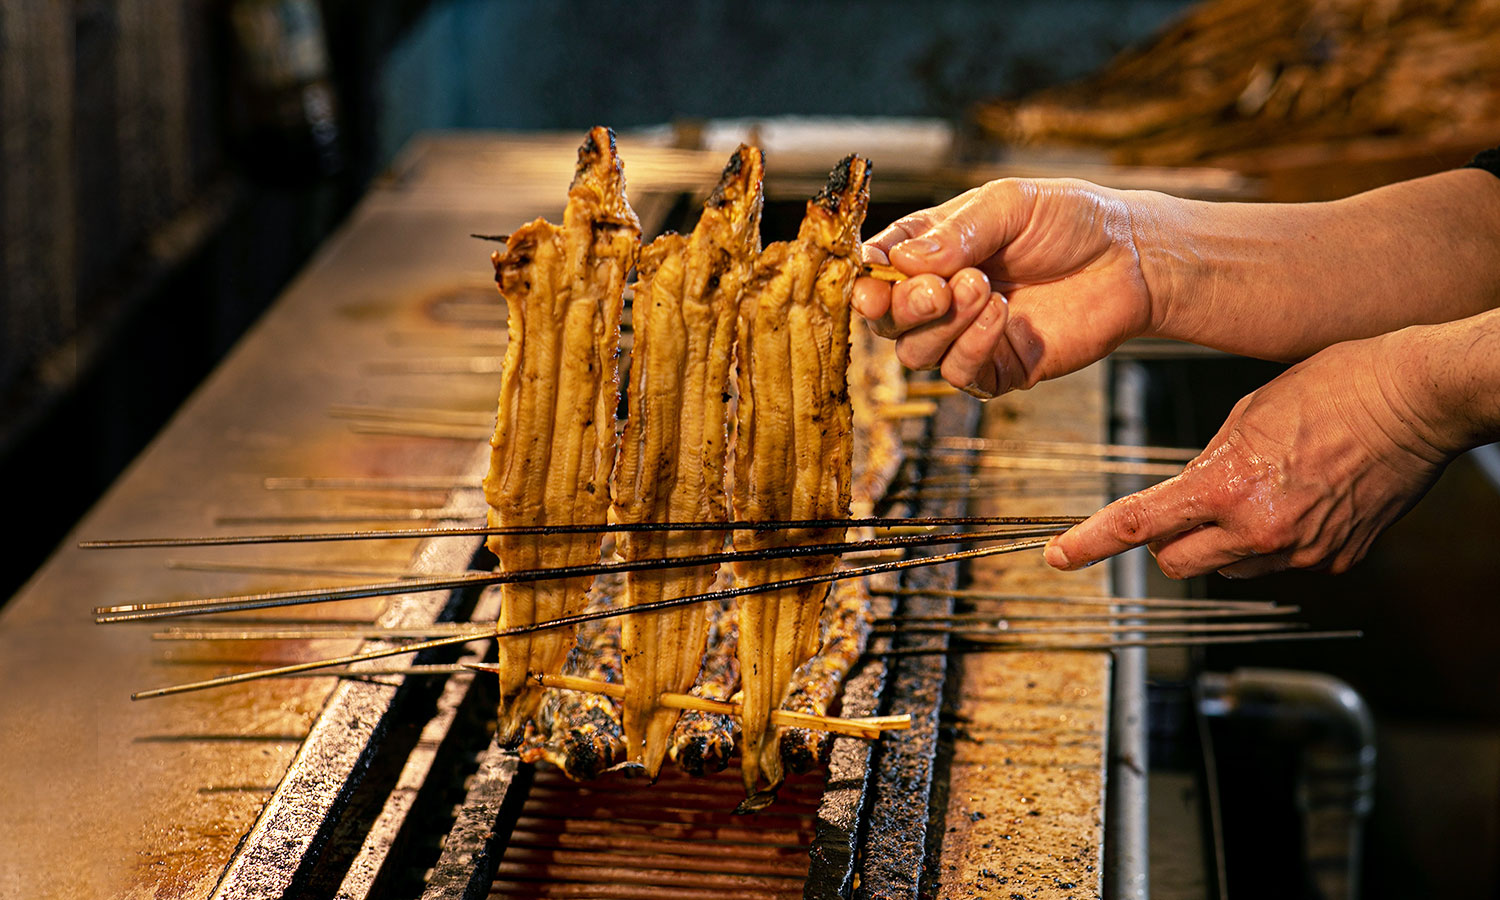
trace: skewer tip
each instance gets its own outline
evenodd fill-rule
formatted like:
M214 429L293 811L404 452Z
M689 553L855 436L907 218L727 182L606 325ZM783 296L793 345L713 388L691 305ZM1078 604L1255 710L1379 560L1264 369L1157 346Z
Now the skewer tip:
M889 264L869 263L862 263L860 267L860 275L894 284L906 280L909 276Z

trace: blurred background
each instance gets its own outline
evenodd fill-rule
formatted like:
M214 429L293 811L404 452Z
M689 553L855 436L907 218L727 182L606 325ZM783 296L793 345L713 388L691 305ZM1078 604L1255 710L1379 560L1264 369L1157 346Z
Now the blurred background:
M14 499L0 598L9 597L315 251L416 132L433 129L579 130L670 127L686 141L708 120L810 116L919 118L952 128L954 163L1076 159L1100 166L1218 166L1254 179L1258 200L1321 200L1453 166L1500 140L1500 2L1305 0L1076 0L809 2L626 4L581 0L542 3L469 0L0 0L0 476ZM1338 579L1293 574L1246 585L1200 581L1179 589L1207 596L1271 596L1304 606L1315 625L1364 627L1371 635L1357 645L1217 654L1200 661L1214 668L1270 664L1337 673L1361 691L1377 712L1381 766L1364 858L1364 895L1384 898L1440 890L1455 896L1500 896L1500 609L1495 605L1500 501L1478 466L1463 460L1356 572ZM1151 403L1160 414L1152 442L1202 446L1238 397L1275 375L1275 365L1216 359L1156 362ZM1275 848L1255 843L1280 820L1250 812L1234 869L1285 887Z

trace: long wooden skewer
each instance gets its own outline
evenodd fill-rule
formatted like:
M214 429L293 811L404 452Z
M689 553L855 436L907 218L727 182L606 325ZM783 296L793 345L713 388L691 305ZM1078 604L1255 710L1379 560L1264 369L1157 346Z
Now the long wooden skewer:
M492 535L554 535L641 532L704 531L757 531L851 527L894 528L961 526L1071 526L1084 520L1083 516L928 516L924 517L875 517L762 521L578 524L572 525L468 526L433 528L358 530L333 532L90 540L79 541L78 546L84 549L126 549L372 540Z
M1240 608L1171 609L1143 611L1029 613L1016 615L991 612L974 612L949 615L898 615L887 617L878 617L874 620L877 627L884 624L904 625L909 623L915 625L929 623L943 624L1049 621L1091 622L1111 622L1143 620L1195 620L1217 618L1254 618L1293 615L1301 610L1296 606L1276 606L1269 608L1244 609Z
M402 580L415 580L428 576L399 569L345 568L329 566L304 566L248 563L214 560L194 560L168 559L164 565L170 569L188 571L286 575L295 576L360 578L364 579L379 578Z
M458 410L434 407L386 407L337 404L327 408L330 417L368 421L372 420L433 423L449 425L488 426L492 432L495 415L494 410Z
M698 566L735 562L839 555L859 551L929 546L947 543L968 543L1041 537L1040 547L1064 526L1038 526L1032 528L930 535L912 535L835 543L812 544L704 554L672 558L659 558L502 572L478 572L345 587L309 589L150 603L139 603L95 608L95 623L105 624L268 608L480 586Z
M1059 596L1009 593L966 589L898 588L872 588L872 593L901 597L933 597L985 602L1025 602L1070 605L1113 605L1149 608L1179 608L1183 609L1204 608L1262 609L1277 608L1273 601L1211 600L1168 598L1142 598Z
M258 680L262 678L289 675L465 643L470 641L526 634L624 615L647 613L689 604L716 601L755 593L768 592L933 565L964 561L1043 547L1049 539L1041 538L932 556L878 563L828 573L735 588L629 606L597 610L532 624L472 634L463 634L394 647L237 674L133 693L132 700L148 699Z
M332 668L322 669L312 673L295 673L280 677L314 677L365 678L385 676L439 676L468 675L472 672L461 664L418 664L403 666L386 666L362 668Z
M496 354L495 355L466 356L379 360L366 363L363 368L366 373L373 375L492 375L501 373L504 358Z
M910 715L900 715L854 718L831 717L785 710L773 710L770 720L778 725L805 728L873 739L885 730L908 730L911 726ZM625 685L562 674L532 674L527 678L545 687L566 690L601 694L618 699L625 697ZM742 704L697 697L687 693L665 692L660 695L660 705L670 708L737 716L742 716ZM499 665L483 663L465 663L466 668L485 673L499 674Z
M420 523L443 522L476 523L470 526L455 527L482 527L486 518L487 508L478 506L470 507L416 507L392 511L301 514L233 514L216 516L213 523L220 526L319 525L358 522L387 522Z
M1185 624L1181 623L1163 623L1135 624L1119 622L1105 625L1089 624L982 628L974 625L920 624L893 626L876 626L876 632L888 634L898 630L902 633L950 634L969 639L984 636L1005 637L1011 635L1038 636L1060 634L1114 634L1130 632L1208 633L1221 632L1255 632L1282 629L1298 629L1304 626L1279 622Z
M935 449L926 451L924 455L938 461L950 460L958 464L981 469L1030 470L1056 472L1158 476L1173 476L1182 473L1182 466L1176 464L1139 462L1081 457L1061 457L1027 456L995 453L973 454L964 451Z
M494 430L488 427L447 423L361 420L349 426L349 430L357 434L435 438L465 441L475 441L484 439Z
M918 381L908 380L906 387L907 397L913 399L938 398L959 393L957 388L945 381L939 380L924 380Z
M431 475L426 476L378 477L307 476L278 476L268 477L263 480L263 487L268 490L366 490L423 491L432 490L481 489L475 477L468 475Z
M152 639L159 641L226 641L346 639L426 639L476 631L476 622L442 622L418 627L393 627L362 623L344 625L290 624L279 627L201 628L172 627L152 634ZM1288 606L1269 609L1170 610L1126 613L1046 613L1000 616L993 613L965 613L948 616L910 616L876 617L875 627L894 626L906 630L920 630L920 626L931 624L968 625L987 625L1003 622L1051 622L1064 621L1078 623L1168 619L1185 621L1213 618L1252 618L1290 615L1299 611L1299 607Z
M342 417L355 420L349 427L352 432L360 434L433 438L456 440L484 440L492 434L493 426L451 417L436 418L436 414L448 412L443 410L412 410L412 418L401 418L386 411L379 411L372 416L346 415ZM878 418L889 420L929 417L936 412L937 405L924 399L876 407L875 414Z
M213 628L199 629L175 628L153 633L151 639L159 641L206 641L364 639L427 639L460 634L474 634L487 635L493 633L494 623L466 622L442 622L416 627L392 627L375 625L286 627L272 628Z
M918 450L929 448L972 453L1044 453L1074 456L1155 460L1191 461L1201 454L1200 450L1190 448L1099 443L1010 439L951 436L942 436L929 439L908 441L907 445Z
M1328 631L1292 631L1249 634L1188 636L1180 638L1161 637L1091 642L1064 643L1035 641L992 640L985 638L960 638L972 645L943 648L900 648L883 651L873 651L872 655L895 657L942 655L995 652L1090 651L1110 650L1133 647L1175 647L1269 642L1354 639L1364 636L1361 630L1332 630Z

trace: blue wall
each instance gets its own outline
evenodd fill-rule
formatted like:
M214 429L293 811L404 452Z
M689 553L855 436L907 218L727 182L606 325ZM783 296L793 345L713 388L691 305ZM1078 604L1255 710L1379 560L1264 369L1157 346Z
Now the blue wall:
M781 114L951 116L977 98L1017 94L1094 70L1127 44L1152 33L1188 4L1179 0L1073 0L820 2L816 0L721 0L634 4L596 0L443 0L432 5L389 56L380 80L382 160L389 159L415 131L432 128L577 129L600 123L625 128L687 117L769 116Z

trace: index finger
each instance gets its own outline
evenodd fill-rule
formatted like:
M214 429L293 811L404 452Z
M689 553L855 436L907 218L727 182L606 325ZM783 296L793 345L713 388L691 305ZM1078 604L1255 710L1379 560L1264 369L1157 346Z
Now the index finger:
M879 251L880 257L879 262L887 264L890 250L896 245L913 238L921 236L933 228L935 224L950 214L952 210L962 205L976 189L972 189L953 197L939 205L915 211L897 220L875 235L864 242L863 246L869 250ZM866 254L865 262L877 261Z
M1044 554L1047 563L1058 569L1074 570L1133 548L1168 538L1217 520L1217 510L1211 508L1195 486L1203 469L1193 468L1163 482L1115 501L1049 543Z

